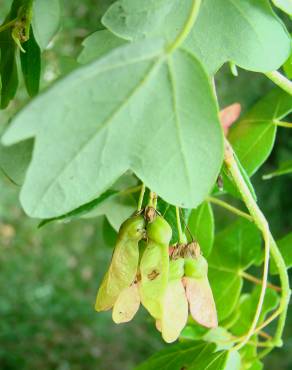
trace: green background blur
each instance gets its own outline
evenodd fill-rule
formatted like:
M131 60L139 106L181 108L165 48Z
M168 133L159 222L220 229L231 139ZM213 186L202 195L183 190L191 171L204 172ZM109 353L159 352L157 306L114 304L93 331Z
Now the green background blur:
M93 309L96 291L110 258L112 250L112 241L108 234L111 226L102 218L76 221L66 224L52 224L37 230L38 222L25 216L18 201L19 188L11 183L0 172L0 370L54 369L59 370L129 370L153 353L164 346L149 317L142 309L131 324L119 326L113 324L110 313L96 314ZM53 43L44 55L43 76L43 86L76 67L74 58L81 49L81 43L84 37L98 28L97 13L97 6L100 1L82 0L63 1L63 25ZM292 228L292 185L291 176L280 177L266 182L261 179L262 174L274 169L280 161L292 158L292 131L279 128L275 149L269 160L253 179L258 194L259 202L270 222L273 233L277 238L282 236ZM218 94L221 108L235 101L240 102L246 111L258 98L272 87L271 83L263 76L239 70L239 77L234 78L226 66L217 76ZM289 316L285 332L285 345L283 349L274 351L267 359L266 370L285 370L292 369L292 315ZM0 133L2 132L9 117L27 101L26 93L21 89L14 104L4 113L0 111ZM218 230L232 217L215 208L216 214L216 229ZM10 5L10 0L0 0L0 21Z

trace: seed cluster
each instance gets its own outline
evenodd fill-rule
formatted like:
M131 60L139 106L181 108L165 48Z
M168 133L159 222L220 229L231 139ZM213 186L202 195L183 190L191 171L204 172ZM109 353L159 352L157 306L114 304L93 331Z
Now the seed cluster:
M171 228L165 219L148 207L145 211L126 220L121 226L109 269L105 275L97 295L95 307L97 311L103 311L111 309L114 322L118 324L128 322L133 319L141 303L156 321L156 327L161 333L164 340L169 343L176 340L187 323L189 312L197 323L206 327L212 328L217 326L217 316L215 304L208 279L208 265L206 260L202 255L198 243L194 242L169 246L172 235Z

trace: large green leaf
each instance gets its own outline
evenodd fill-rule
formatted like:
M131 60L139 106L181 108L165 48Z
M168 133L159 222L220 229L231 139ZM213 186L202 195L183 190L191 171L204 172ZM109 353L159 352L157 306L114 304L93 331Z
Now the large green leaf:
M273 147L276 133L276 126L272 121L281 119L292 111L292 97L279 89L273 89L267 96L262 99L236 124L230 129L229 139L241 163L249 175L251 175L262 165L269 155Z
M288 32L283 24L273 11L268 0L260 0L256 2L252 0L203 0L199 17L191 33L185 43L186 47L193 51L208 69L211 74L215 73L225 62L231 61L243 68L254 71L265 72L277 69L285 62L289 55L291 46ZM155 1L143 0L138 2L134 0L120 0L109 8L103 19L105 26L119 36L129 39L157 35L171 39L181 28L194 0Z
M237 351L233 352L223 351L215 352L216 345L204 342L189 342L170 346L166 349L159 352L141 365L135 368L135 370L167 370L171 368L171 370L180 370L185 368L189 370L201 370L205 369L216 370L239 370L240 366L240 359Z
M262 257L261 246L261 240L260 235L255 225L246 220L240 219L232 224L216 235L214 246L211 254L208 260L209 266L209 278L214 296L218 313L219 321L224 320L230 315L235 308L239 298L242 286L242 279L240 276L241 271L245 270L252 264L258 261Z
M79 69L66 77L37 98L17 115L3 138L7 145L35 136L35 146L33 156L21 194L21 202L26 212L33 217L46 218L59 216L97 197L108 188L128 169L132 169L147 186L168 202L183 207L193 208L203 201L215 182L222 162L223 152L223 137L218 115L217 105L209 79L198 61L186 51L178 50L171 55L165 54L162 41L151 40L121 47L95 62Z
M277 240L277 245L284 259L287 269L291 267L292 265L292 232L288 234L278 241ZM278 274L278 271L273 260L271 261L270 272L273 274Z
M208 202L204 202L201 206L192 211L190 216L188 225L191 232L195 239L198 241L204 256L207 257L210 253L212 249L214 238L214 218L213 211L211 206Z
M61 10L60 4L60 0L49 0L51 1L43 0L35 0L33 10L33 26L34 34L38 44L42 48L40 49L45 49L55 34L58 30L60 24Z

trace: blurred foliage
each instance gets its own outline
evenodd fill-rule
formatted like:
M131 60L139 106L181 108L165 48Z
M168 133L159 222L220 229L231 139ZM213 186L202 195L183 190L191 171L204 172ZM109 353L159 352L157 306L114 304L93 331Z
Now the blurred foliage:
M37 221L28 218L22 213L17 196L19 189L0 174L0 343L0 370L56 369L61 370L77 370L86 369L113 370L117 369L130 370L136 364L163 346L158 334L142 310L134 321L124 326L114 325L109 313L96 314L93 307L97 287L109 261L112 251L109 245L113 242L111 237L104 238L104 230L110 230L110 225L102 218L74 221L67 224L52 224L37 230ZM94 10L101 0L67 1L63 0L63 13L62 28L43 56L42 88L78 66L74 59L81 49L81 42L86 36L100 27L98 15ZM272 230L276 238L282 237L286 232L291 231L291 221L292 217L291 176L285 176L266 181L262 181L262 175L276 168L281 160L291 160L292 146L292 130L279 128L275 147L268 161L252 179L258 194L259 203L270 222ZM233 77L227 64L216 77L220 108L236 101L241 102L244 112L273 85L264 76L239 70L239 77ZM267 358L268 370L287 370L292 368L292 314L285 330L285 347L275 351ZM6 122L28 99L22 88L15 101L5 113L0 112L0 132L4 129ZM216 231L235 217L215 207ZM0 0L0 19L4 16L10 4L10 0Z

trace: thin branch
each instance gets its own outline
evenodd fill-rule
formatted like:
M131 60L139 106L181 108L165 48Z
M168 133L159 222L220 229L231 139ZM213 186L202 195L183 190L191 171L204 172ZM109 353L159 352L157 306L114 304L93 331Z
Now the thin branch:
M252 222L253 222L253 218L248 213L244 212L237 208L233 206L232 206L226 202L214 197L209 196L206 200L212 203L222 207L231 212Z
M277 120L273 120L273 123L277 126L287 128L292 128L292 123L288 122L281 121Z
M268 272L269 264L270 242L270 235L268 223L260 210L249 189L241 173L234 156L233 150L231 146L226 139L225 148L225 162L228 169L233 178L234 181L254 221L257 226L262 232L265 246L264 268L263 273L262 282L262 286L259 299L256 310L256 312L251 325L243 340L234 347L234 350L237 350L243 347L250 339L253 335L260 317L262 309L267 286Z
M259 279L243 271L241 273L240 271L240 276L258 285L261 285L262 283L263 282ZM278 292L281 292L282 289L278 286L275 285L271 283L267 283L267 286L272 289Z

